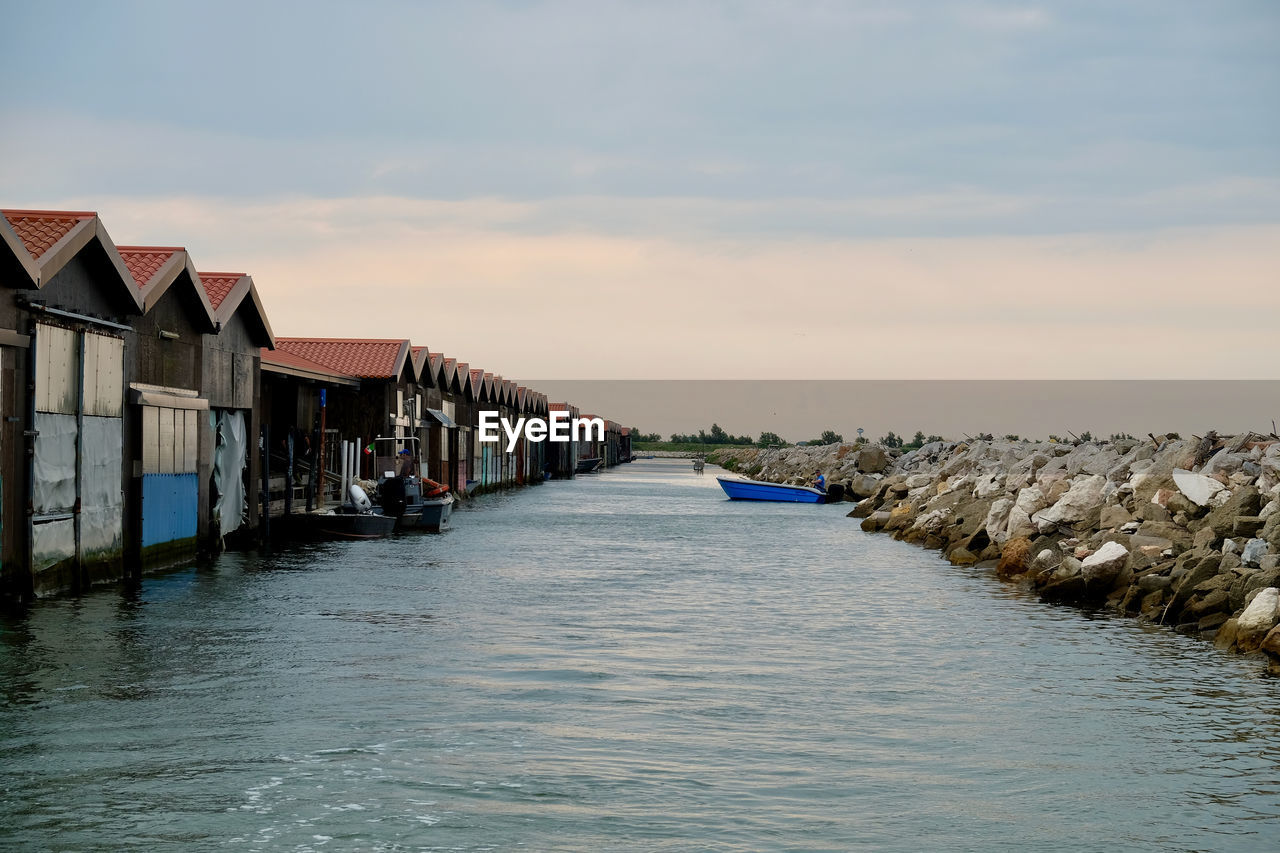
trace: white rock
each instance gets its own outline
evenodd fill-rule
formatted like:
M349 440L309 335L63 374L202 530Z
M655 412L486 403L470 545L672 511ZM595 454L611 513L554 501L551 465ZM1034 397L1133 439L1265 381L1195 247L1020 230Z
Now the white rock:
M974 490L974 496L980 498L985 498L1000 494L1006 491L1004 481L1004 477L994 473L980 476L977 480Z
M1259 513L1260 518L1265 519L1274 513L1280 510L1280 501L1275 500L1273 499L1266 504Z
M1014 504L1013 499L1006 497L995 500L991 506L984 526L990 539L1000 544L1007 541L1008 534L1007 530L1010 512Z
M1240 549L1234 540L1228 538L1223 540L1222 551L1223 555L1238 553Z
M1223 506L1230 500L1232 493L1229 489L1224 488L1209 498L1208 502L1208 506L1215 508Z
M1034 514L1032 518L1040 533L1048 533L1061 524L1068 524L1080 521L1087 517L1090 511L1100 506L1103 502L1103 491L1108 481L1101 475L1093 475L1077 479L1062 497L1052 506Z
M1271 587L1262 590L1258 593L1237 619L1237 625L1241 634L1256 634L1270 630L1276 624L1277 610L1280 606L1280 590L1275 587Z
M1106 542L1098 550L1084 559L1082 565L1082 573L1086 580L1112 580L1124 566L1129 556L1128 550L1122 545L1116 542Z
M1190 500L1199 506L1208 506L1210 498L1225 487L1220 482L1213 478L1182 469L1174 469L1172 473L1175 484L1182 493Z

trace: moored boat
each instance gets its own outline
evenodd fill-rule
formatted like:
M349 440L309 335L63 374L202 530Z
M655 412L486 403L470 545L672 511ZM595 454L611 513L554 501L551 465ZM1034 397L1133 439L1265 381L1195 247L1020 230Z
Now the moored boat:
M577 461L576 472L580 474L593 472L598 469L602 462L602 458L584 458Z
M416 438L379 438L374 443L394 442L383 466L389 469L379 481L379 493L382 512L397 519L396 529L424 531L438 533L448 525L454 500L446 485L416 475L420 461L417 457L418 444ZM401 473L397 475L393 459L408 457L410 463L407 468L402 460L399 464ZM410 444L409 448L396 452L395 448L401 444Z
M738 478L717 477L718 482L728 497L733 500L749 500L783 502L820 503L825 502L825 494L817 488L764 482Z
M382 512L381 508L372 506L366 493L358 485L352 484L350 488L350 502L327 512L317 512L294 515L289 517L290 522L299 538L324 541L341 540L362 540L382 538L391 534L396 527L397 519Z

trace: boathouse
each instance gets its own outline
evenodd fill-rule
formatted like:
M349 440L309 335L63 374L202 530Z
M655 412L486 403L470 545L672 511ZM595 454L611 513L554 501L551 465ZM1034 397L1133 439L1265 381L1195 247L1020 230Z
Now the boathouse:
M3 494L0 518L0 578L8 594L24 597L85 588L93 582L120 578L124 572L125 536L124 392L135 339L133 324L144 309L140 291L96 213L87 211L0 210L4 298L0 298L0 347L4 380L0 436L0 488Z
M212 306L187 253L182 247L127 246L118 248L144 303L144 314L134 321L135 342L129 362L124 442L128 484L126 496L127 557L130 564L144 570L189 560L196 555L203 508L207 510L214 435L208 423L209 400L203 393L203 340L217 332Z
M215 332L204 336L201 389L210 406L209 423L212 442L202 446L202 457L210 467L211 490L207 502L201 502L200 537L217 547L231 537L247 542L256 532L259 521L258 503L248 499L261 475L261 454L254 452L263 420L261 400L261 352L271 352L275 345L274 334L252 276L230 273L200 273L198 277L214 310Z
M545 450L547 468L552 478L571 478L575 476L579 455L579 445L577 441L549 443ZM580 416L580 412L577 407L565 402L547 403L548 417L550 412L555 411L566 412L571 422Z

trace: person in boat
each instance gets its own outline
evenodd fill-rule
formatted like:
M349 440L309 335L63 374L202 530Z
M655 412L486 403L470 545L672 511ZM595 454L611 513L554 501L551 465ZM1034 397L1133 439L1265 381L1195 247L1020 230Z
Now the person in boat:
M400 477L408 478L416 475L416 465L413 459L412 452L408 449L400 450L399 457L400 461L399 474Z
M824 494L826 490L825 477L820 471L816 477L813 484L814 488L824 492Z

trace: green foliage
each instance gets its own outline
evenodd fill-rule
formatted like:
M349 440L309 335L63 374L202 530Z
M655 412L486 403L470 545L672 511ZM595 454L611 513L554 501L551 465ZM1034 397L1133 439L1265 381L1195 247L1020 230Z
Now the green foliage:
M1003 438L1007 441L1016 442L1021 440L1019 435L1015 434L1006 434Z
M1122 432L1120 433L1112 433L1109 438L1110 441L1128 440L1133 440L1136 438L1132 435L1127 433Z
M901 448L903 445L903 439L896 435L894 432L890 431L887 435L882 437L879 441L879 443L888 448Z
M713 423L709 432L701 429L697 434L671 434L671 443L723 445L754 445L754 440L749 436L735 436L728 433L717 424Z
M823 431L816 443L824 445L843 443L844 439L842 435L830 429Z
M762 432L757 440L758 445L764 447L775 445L782 445L787 443L776 433L769 431Z
M646 433L634 432L632 435L632 439L633 445L642 442L661 442L663 437L658 433Z

